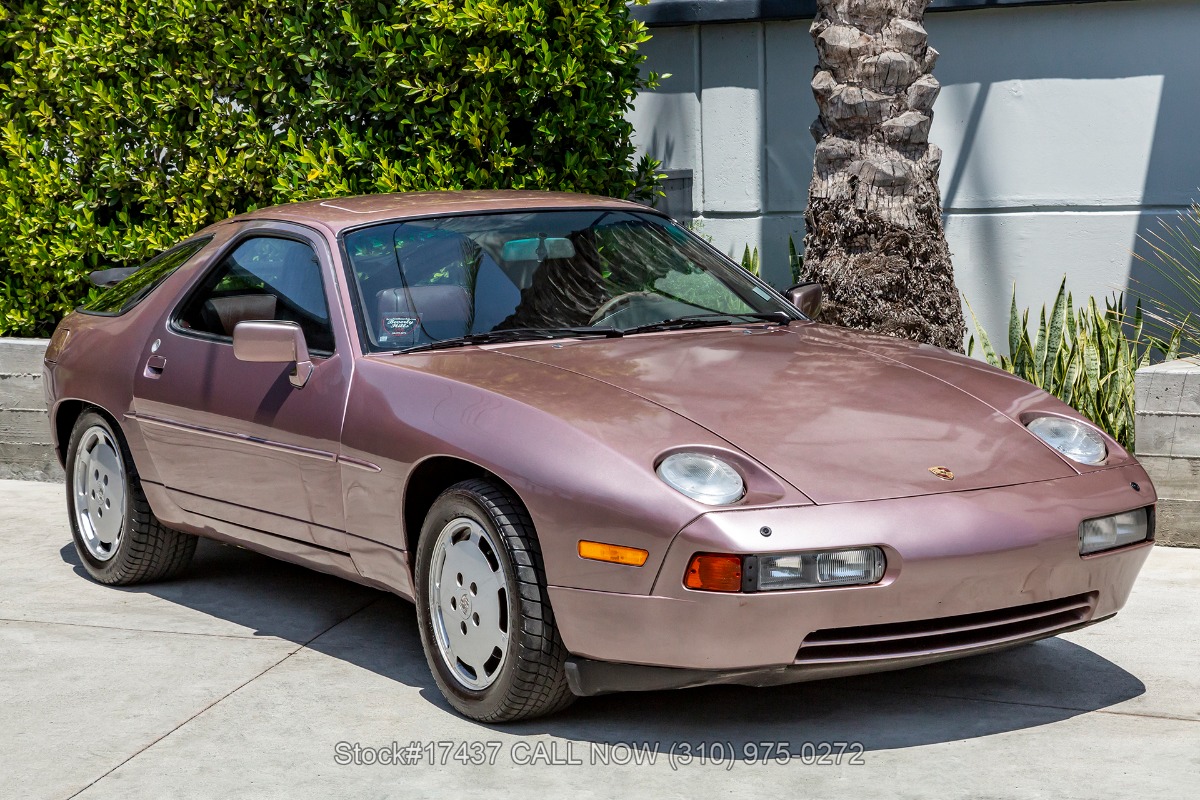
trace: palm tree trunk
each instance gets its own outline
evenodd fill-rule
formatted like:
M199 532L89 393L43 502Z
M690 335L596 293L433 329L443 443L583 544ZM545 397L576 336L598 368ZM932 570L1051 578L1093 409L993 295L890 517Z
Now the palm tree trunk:
M825 284L823 316L824 321L912 339L961 351L964 332L963 314L942 225L938 177L942 151L928 141L933 104L941 87L931 73L938 54L928 43L922 20L929 0L819 0L819 10L811 29L820 60L812 84L820 114L811 130L817 143L806 221L805 278Z

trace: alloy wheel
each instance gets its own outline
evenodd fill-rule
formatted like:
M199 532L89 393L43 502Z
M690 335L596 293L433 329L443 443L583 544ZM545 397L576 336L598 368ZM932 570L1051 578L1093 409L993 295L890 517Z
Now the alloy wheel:
M83 542L89 554L98 561L106 561L112 558L120 544L126 506L126 480L124 464L117 445L109 432L98 424L86 430L79 440L72 478L76 522Z
M459 517L449 521L441 530L434 545L431 567L429 571L428 602L437 647L444 664L457 681L469 690L480 691L488 687L498 676L509 651L509 576L503 560L499 557L500 547L490 532L472 518Z

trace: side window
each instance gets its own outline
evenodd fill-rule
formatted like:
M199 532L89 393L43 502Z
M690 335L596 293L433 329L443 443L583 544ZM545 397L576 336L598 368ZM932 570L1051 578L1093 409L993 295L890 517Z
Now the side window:
M139 268L131 275L80 307L80 311L105 315L118 315L123 314L147 296L168 277L197 253L210 241L210 236L178 246L155 257Z
M238 322L250 320L275 320L296 322L303 330L309 350L319 353L333 353L334 342L319 261L315 252L308 244L289 239L261 236L243 241L215 267L177 315L176 324L183 329L229 338Z

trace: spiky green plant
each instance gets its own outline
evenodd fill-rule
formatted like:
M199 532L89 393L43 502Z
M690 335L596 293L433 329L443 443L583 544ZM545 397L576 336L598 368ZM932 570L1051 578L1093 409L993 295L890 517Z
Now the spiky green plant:
M967 302L983 355L989 363L1026 380L1058 397L1101 427L1129 450L1134 444L1134 377L1136 370L1149 364L1155 352L1170 360L1178 356L1183 335L1181 327L1173 328L1165 341L1146 332L1140 302L1131 317L1123 313L1124 295L1107 298L1102 312L1093 298L1076 310L1064 278L1048 317L1043 305L1036 334L1031 338L1029 331L1029 310L1018 311L1014 287L1008 331L1009 356L997 354L988 336ZM969 339L968 354L973 354L976 336Z
M742 268L756 276L760 275L760 260L758 248L756 246L752 251L748 243L745 247L744 252L740 261Z
M803 262L803 256L797 252L793 237L789 236L788 241L788 260L792 284L799 283ZM753 275L760 276L761 265L758 247L751 249L750 245L746 245L740 261L741 266Z
M1162 220L1158 229L1150 231L1140 239L1150 249L1147 254L1135 253L1135 257L1163 278L1166 284L1164 289L1157 288L1140 281L1133 291L1146 306L1146 315L1155 331L1180 329L1188 350L1200 350L1200 325L1193 312L1200 307L1200 204L1193 202L1187 210L1182 212L1173 220Z

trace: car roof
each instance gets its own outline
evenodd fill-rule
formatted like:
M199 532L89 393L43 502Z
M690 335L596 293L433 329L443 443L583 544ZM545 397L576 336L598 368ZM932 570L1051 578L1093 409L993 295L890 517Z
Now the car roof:
M525 190L489 190L485 191L438 191L368 195L307 201L269 207L231 218L220 224L259 219L291 221L309 225L318 224L336 234L347 228L402 218L446 214L479 213L512 210L542 210L584 208L619 209L633 211L654 211L645 206L628 201L587 194Z

